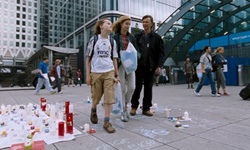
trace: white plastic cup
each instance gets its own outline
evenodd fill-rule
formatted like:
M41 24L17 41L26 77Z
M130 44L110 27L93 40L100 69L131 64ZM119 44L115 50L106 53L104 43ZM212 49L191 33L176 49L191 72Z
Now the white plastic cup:
M184 117L185 121L188 121L189 119L189 114L186 110L184 113Z
M90 129L90 128L89 124L84 124L84 129L87 133Z
M167 119L170 115L169 114L169 109L166 108L165 111L166 117Z

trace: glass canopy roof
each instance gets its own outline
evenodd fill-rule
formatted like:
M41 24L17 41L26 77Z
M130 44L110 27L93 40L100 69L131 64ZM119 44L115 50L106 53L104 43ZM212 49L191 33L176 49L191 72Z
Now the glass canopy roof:
M167 57L174 57L184 58L189 51L190 48L199 40L211 38L240 32L245 31L250 29L249 20L250 22L250 0L182 0L182 6L178 8L175 12L160 25L156 32L163 37L165 45Z

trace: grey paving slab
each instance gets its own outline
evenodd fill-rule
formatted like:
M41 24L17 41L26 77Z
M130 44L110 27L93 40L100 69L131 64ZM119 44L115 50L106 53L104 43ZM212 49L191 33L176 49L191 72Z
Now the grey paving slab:
M250 149L249 145L250 137L250 101L243 101L239 96L239 91L244 87L232 86L228 86L227 89L231 96L211 97L210 91L210 87L204 86L201 91L202 97L197 97L193 94L194 90L188 89L186 85L172 85L168 84L159 86L153 88L153 103L156 103L158 107L153 117L147 117L141 114L141 110L137 109L137 115L132 117L127 123L120 122L120 115L111 115L111 121L117 132L113 134L109 134L104 131L102 126L103 122L104 110L102 106L98 105L97 114L98 112L99 123L94 125L90 122L89 117L91 107L91 103L85 101L90 94L90 87L85 85L81 87L63 87L63 94L56 94L52 95L46 90L41 90L39 95L34 95L35 91L30 89L24 90L14 89L16 90L4 90L0 89L0 104L18 104L39 103L41 97L46 98L48 103L54 103L58 102L62 104L68 99L74 106L74 127L81 131L81 127L86 123L90 124L90 127L96 130L96 133L90 135L85 133L81 135L77 136L75 140L46 145L46 149L51 150L69 150L74 149L107 150L120 149L124 150L135 149L177 150L211 150L209 149L218 150L224 149L229 150L244 149ZM171 109L170 116L182 116L184 111L188 111L192 121L180 122L191 126L188 128L176 128L174 122L168 120L165 116L165 108Z
M214 141L227 145L229 145L236 148L240 149L249 150L250 148L250 143L249 145L250 138L249 136L239 135L241 134L229 132L216 129L200 134L199 137L202 137L206 139Z
M189 137L185 139L183 139L179 141L174 142L169 144L170 146L175 148L179 150L239 150L239 148L221 143L215 141L209 140L193 136L195 137Z

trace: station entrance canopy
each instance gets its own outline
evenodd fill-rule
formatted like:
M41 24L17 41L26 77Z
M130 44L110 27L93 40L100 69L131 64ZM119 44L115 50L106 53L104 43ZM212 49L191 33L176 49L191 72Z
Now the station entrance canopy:
M166 57L172 57L175 61L179 60L187 55L191 47L199 40L211 38L239 32L245 31L250 29L249 23L250 19L250 0L183 0L184 3L162 23L156 31L159 35L163 37L164 42L166 51Z
M40 49L29 58L26 63L27 63L27 65L34 67L34 70L37 67L40 62L41 60L42 62L43 57L48 57L50 66L54 65L53 64L53 60L59 57L65 59L68 55L73 54L75 54L79 52L79 49L68 48L58 47L46 46L44 46ZM65 63L67 63L66 61Z

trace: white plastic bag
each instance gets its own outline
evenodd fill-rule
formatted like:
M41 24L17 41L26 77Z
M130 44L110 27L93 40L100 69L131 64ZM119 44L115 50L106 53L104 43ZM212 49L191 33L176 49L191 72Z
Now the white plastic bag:
M121 113L123 110L122 95L121 85L120 82L118 82L115 89L115 97L116 103L112 105L112 113L115 114L121 114Z
M120 53L121 61L124 68L127 74L128 74L136 70L137 68L137 52L132 43L130 41L127 48L127 50L121 50Z
M200 62L196 68L196 73L199 80L201 80L203 74L202 71L201 63Z

